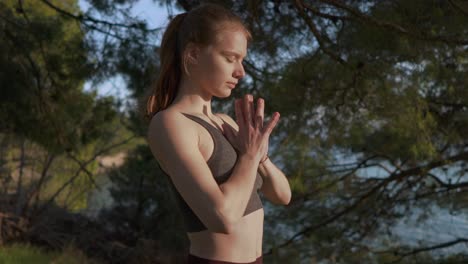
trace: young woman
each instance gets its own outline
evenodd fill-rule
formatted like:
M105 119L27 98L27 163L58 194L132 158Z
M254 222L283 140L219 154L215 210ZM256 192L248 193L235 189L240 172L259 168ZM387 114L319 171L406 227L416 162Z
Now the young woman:
M247 51L247 43L251 37L249 32L238 17L222 7L211 4L204 4L188 12L176 16L170 23L163 37L161 47L161 72L147 103L147 115L151 119L148 132L149 145L162 170L169 176L183 214L190 245L188 263L262 263L263 207L257 191L261 191L267 199L277 204L288 204L292 195L286 176L267 158L269 136L280 118L276 111L264 126L264 100L257 99L255 110L253 97L248 94L241 99L235 99L236 122L226 114L211 112L211 100L213 96L221 98L229 97L236 84L245 74L242 63Z

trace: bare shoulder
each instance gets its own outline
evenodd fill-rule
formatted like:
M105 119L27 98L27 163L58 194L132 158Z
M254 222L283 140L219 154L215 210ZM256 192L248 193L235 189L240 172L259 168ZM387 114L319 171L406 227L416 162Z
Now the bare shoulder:
M222 113L216 113L215 115L222 119L225 122L235 129L237 131L239 131L239 129L238 125L229 115Z
M151 119L148 129L147 139L151 150L162 166L166 163L164 159L167 155L164 155L169 148L175 148L185 146L189 147L192 146L197 146L198 142L198 134L196 129L192 123L184 116L180 112L167 110L159 112Z
M159 112L154 115L150 122L149 129L150 131L156 127L160 127L169 129L182 125L189 125L192 123L187 121L189 120L183 116L183 114L177 111L173 110L164 110Z
M151 120L148 129L148 139L154 138L156 135L160 135L166 132L188 135L188 136L196 134L196 130L192 123L181 113L176 111L167 110L165 111L161 111L155 114Z

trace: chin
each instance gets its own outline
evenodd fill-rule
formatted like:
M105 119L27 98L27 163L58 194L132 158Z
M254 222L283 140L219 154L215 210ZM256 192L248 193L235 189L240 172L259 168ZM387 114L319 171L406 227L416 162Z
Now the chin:
M229 90L229 91L215 95L216 97L221 98L226 98L230 97L231 93L231 90Z

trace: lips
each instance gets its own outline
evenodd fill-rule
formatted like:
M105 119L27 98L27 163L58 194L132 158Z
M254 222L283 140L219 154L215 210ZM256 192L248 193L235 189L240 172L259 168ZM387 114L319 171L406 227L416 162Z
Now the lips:
M228 86L231 88L235 88L235 87L237 83L229 82L228 81Z

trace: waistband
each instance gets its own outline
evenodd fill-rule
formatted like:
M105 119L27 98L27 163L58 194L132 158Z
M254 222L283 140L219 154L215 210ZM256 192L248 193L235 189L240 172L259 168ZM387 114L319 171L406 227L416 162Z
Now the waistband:
M263 256L259 256L255 261L246 263L232 262L226 261L212 260L203 258L190 254L188 255L187 264L263 264Z

